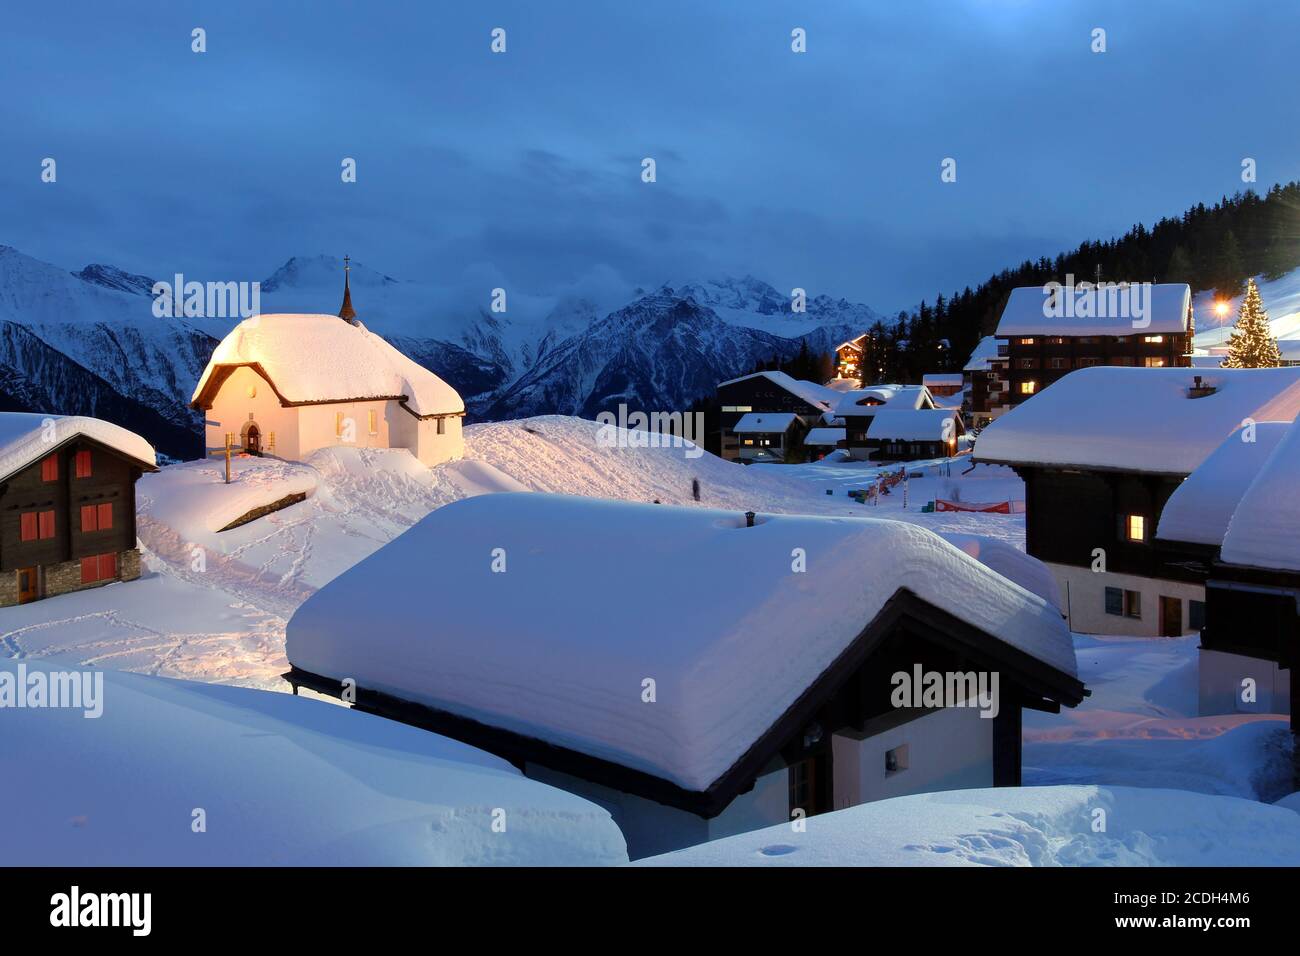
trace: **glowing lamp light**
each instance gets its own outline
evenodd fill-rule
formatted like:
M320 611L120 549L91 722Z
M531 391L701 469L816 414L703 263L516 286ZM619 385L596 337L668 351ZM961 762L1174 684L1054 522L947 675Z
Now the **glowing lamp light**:
M1215 303L1214 310L1217 316L1224 317L1228 315L1230 310L1230 306L1228 302L1223 300L1220 300Z

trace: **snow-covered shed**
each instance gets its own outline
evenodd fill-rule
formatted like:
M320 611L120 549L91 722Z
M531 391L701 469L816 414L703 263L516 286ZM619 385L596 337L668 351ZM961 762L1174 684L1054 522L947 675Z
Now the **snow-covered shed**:
M1075 371L990 424L980 435L973 453L977 461L1011 465L1026 482L1026 550L1051 566L1066 596L1072 627L1081 632L1176 636L1199 627L1204 615L1205 570L1188 561L1174 560L1154 540L1167 502L1184 481L1245 422L1292 421L1300 411L1300 368L1226 370L1096 367Z
M133 580L140 576L140 555L137 548L135 483L145 471L157 471L154 449L143 437L109 422L89 417L10 412L0 414L0 606L24 603L114 581Z
M897 408L886 406L872 417L866 433L866 447L875 451L871 459L881 461L909 461L951 456L968 449L962 417L957 410L941 408Z
M464 453L461 426L466 407L456 390L364 326L353 313L348 289L340 316L313 314L271 314L254 316L239 323L217 346L193 393L191 406L205 412L208 453L223 453L228 442L237 451L300 460L319 448L340 445L380 448L407 448L426 466L458 458Z
M1019 783L1020 706L1052 710L1081 700L1071 639L1058 609L926 530L908 523L864 519L760 515L536 494L499 494L446 505L308 598L287 626L288 681L336 697L345 679L355 680L356 706L435 730L505 756L535 776L609 806L634 857L876 798L917 791ZM921 703L892 693L922 673L998 679L996 714L972 708L973 693Z

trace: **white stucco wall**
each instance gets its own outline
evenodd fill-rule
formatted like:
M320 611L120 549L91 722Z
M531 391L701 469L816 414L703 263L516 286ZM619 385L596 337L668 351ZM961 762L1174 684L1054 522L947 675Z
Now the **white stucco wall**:
M1291 714L1289 671L1282 669L1273 661L1220 651L1200 648L1198 672L1199 690L1198 711L1201 716L1248 713ZM1255 680L1256 702L1242 701L1243 681L1246 677Z
M1072 630L1080 633L1137 636L1156 636L1160 635L1159 596L1178 597L1182 603L1182 631L1189 633L1190 600L1205 602L1205 588L1198 585L1110 572L1094 572L1089 569L1047 562L1060 587L1062 599L1069 611L1069 623ZM1141 593L1142 619L1135 619L1124 616L1107 614L1105 610L1105 590L1108 586Z
M981 718L978 708L945 708L866 738L842 732L833 735L833 793L835 810L871 801L916 793L993 786L993 719ZM906 745L908 766L891 774L886 773L886 752Z
M251 421L255 422L261 431L263 448L267 446L271 432L275 434L275 454L279 457L294 459L300 458L298 439L298 409L282 407L272 388L259 374L246 366L235 370L224 383L215 397L212 408L205 412L205 420L217 423L205 425L205 441L208 451L213 454L224 451L226 433L234 433L236 451L240 446L240 436L244 425Z

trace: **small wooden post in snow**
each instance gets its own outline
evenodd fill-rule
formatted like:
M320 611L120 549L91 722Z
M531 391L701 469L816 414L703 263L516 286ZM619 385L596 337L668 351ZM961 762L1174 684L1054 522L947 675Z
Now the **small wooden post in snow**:
M225 483L230 483L231 479L231 441L232 437L230 433L226 433L225 452Z

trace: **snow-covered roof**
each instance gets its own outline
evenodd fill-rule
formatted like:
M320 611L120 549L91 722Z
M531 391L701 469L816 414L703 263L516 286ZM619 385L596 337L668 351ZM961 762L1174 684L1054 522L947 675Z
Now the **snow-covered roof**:
M809 381L796 379L786 373L779 371L761 371L719 383L718 388L761 376L806 402L818 410L826 410L833 407L840 394L837 390Z
M1220 558L1227 563L1300 572L1300 423L1293 423L1282 436L1244 493L1233 514L1223 541Z
M826 445L833 446L844 440L846 436L846 429L842 427L818 427L810 430L804 439L804 445Z
M826 382L824 387L835 392L842 393L854 390L858 387L858 380L850 378L839 378L837 377Z
M358 322L350 324L337 316L309 314L271 314L254 316L241 322L219 343L193 393L192 402L211 401L205 390L218 368L257 364L267 376L280 397L289 404L404 397L408 406L417 416L463 413L464 403L455 389Z
M155 450L144 438L122 427L100 419L78 416L57 416L38 413L0 412L0 481L43 457L70 439L81 436L94 440L151 469L156 467Z
M23 785L0 787L0 833L6 865L87 867L109 865L197 866L344 865L604 865L627 861L624 840L605 808L527 777L504 760L460 742L362 712L287 694L82 667L72 675L102 679L99 717L85 720L83 707L6 708L0 774ZM0 661L8 681L39 673L61 672L48 661ZM189 825L191 806L203 806L211 830L195 835ZM493 830L492 809L500 807L508 815L509 829ZM189 799L177 826L178 799Z
M985 336L979 342L964 367L964 371L980 371L987 370L990 360L998 358L998 340L996 336Z
M1258 422L1252 427L1238 428L1227 438L1184 480L1169 498L1161 514L1156 537L1172 541L1196 543L1220 547L1232 516L1245 492L1291 423L1287 422Z
M1289 361L1300 362L1300 339L1279 339L1277 342L1279 353L1282 361Z
M933 387L958 387L962 385L964 381L962 373L929 373L922 376L922 384L928 388Z
M1168 283L1109 287L1100 289L1074 287L1072 315L1067 307L1070 290L1062 287L1054 293L1061 306L1051 316L1044 313L1052 290L1045 286L1020 287L1012 290L995 334L1002 337L1022 335L1089 336L1107 335L1120 336L1187 332L1191 301L1190 287L1186 284ZM1139 308L1144 313L1139 317L1136 313Z
M877 519L763 515L749 528L739 512L536 494L497 494L468 499L437 509L413 528L312 595L297 611L287 627L287 657L300 670L377 691L655 775L690 790L704 791L730 769L836 661L895 593L904 588L989 635L990 647L1006 644L1071 677L1077 672L1071 636L1058 610L918 525ZM807 573L791 572L791 553L796 547L808 555ZM655 681L655 703L642 700L646 679Z
M1247 417L1257 421L1292 421L1300 411L1300 368L1250 369L1141 368L1098 366L1073 371L989 424L981 433L974 454L975 460L1006 463L1092 467L1166 474L1190 475ZM1197 377L1217 391L1201 398L1188 397Z
M929 391L924 385L907 385L883 384L844 393L837 401L834 409L837 415L863 416L877 413L877 410L887 407L894 408L922 408L933 404Z
M734 433L776 433L785 432L798 417L795 413L781 413L751 412L742 416L733 428Z
M955 422L947 427L951 429L945 434L945 422L952 422L958 416L955 409L898 409L885 407L874 415L866 433L868 439L889 439L905 441L938 441L957 437L958 429Z

